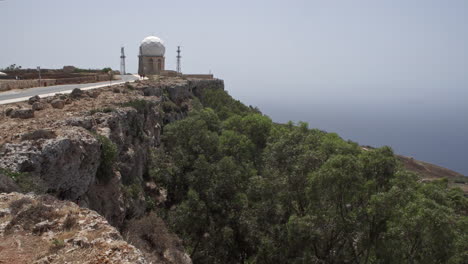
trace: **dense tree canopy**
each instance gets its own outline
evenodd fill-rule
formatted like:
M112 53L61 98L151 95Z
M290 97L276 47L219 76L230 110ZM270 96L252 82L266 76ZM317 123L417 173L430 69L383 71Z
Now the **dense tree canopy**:
M308 128L307 123L276 125L267 117L233 99L222 90L206 91L201 101L204 108L192 112L189 117L165 126L163 136L163 147L154 153L154 166L150 175L168 190L168 201L162 214L171 227L184 241L194 263L464 263L468 258L468 202L460 190L448 188L446 181L421 182L418 176L403 169L389 147L363 151L356 143L342 140L338 135Z

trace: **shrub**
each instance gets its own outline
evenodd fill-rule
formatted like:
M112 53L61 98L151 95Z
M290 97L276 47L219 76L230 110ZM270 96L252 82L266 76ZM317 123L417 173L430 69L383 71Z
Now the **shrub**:
M180 107L177 106L174 102L170 101L164 101L162 104L162 108L165 113L175 112L179 112L180 111Z
M146 258L153 261L157 260L158 256L162 254L167 250L173 251L182 250L181 242L177 237L170 233L163 220L157 216L154 212L153 212L139 219L130 220L124 233L126 237L124 239L138 248L149 248L148 252L152 252ZM174 263L182 263L178 256L174 255L175 259Z
M134 183L128 186L124 186L124 191L127 196L128 197L133 199L137 199L139 196L143 191L143 190L140 184L136 183Z
M113 175L113 168L117 155L117 146L108 138L104 136L96 134L96 138L101 144L101 161L97 171L96 175L99 181L103 183L107 183Z
M52 253L56 253L61 249L65 247L65 243L64 240L59 239L55 238L52 240L52 244L50 248L49 247L49 252Z
M104 107L106 108L101 108L93 109L88 112L88 115L94 115L96 113L108 113L116 111L116 109L111 107Z
M17 184L21 191L25 193L32 192L39 194L44 193L45 191L43 187L41 185L41 179L37 177L32 176L27 173L21 172L16 172L8 169L0 168L0 174L2 174L8 177L9 177Z
M12 215L16 215L25 205L33 203L33 201L29 198L25 197L11 202L9 205L10 210Z
M18 213L10 222L5 228L5 233L10 233L15 225L19 225L25 230L32 230L35 224L46 220L50 220L58 215L52 207L48 207L41 203L39 203L32 206L25 210Z
M141 112L146 113L146 108L147 110L148 105L154 104L153 102L142 99L135 99L121 104L122 107L131 107L135 108L138 112Z
M125 85L126 88L131 90L135 90L135 87L131 84L128 82L126 82Z
M67 216L63 224L63 229L67 231L71 230L76 227L78 222L77 221L77 217L72 215L67 215Z

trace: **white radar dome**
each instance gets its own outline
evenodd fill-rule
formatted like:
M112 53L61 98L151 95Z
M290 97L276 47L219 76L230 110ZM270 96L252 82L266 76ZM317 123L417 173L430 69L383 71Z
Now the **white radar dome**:
M159 38L155 36L148 36L141 42L140 49L140 55L147 56L164 56L165 52L165 47L163 41Z

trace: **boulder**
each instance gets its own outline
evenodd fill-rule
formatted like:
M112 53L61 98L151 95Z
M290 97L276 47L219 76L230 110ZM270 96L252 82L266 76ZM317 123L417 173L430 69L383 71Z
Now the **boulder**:
M76 88L74 89L73 89L70 95L72 98L76 98L81 97L84 93L81 89L77 88Z
M0 172L0 193L1 193L17 192L21 190L14 180L10 177Z
M26 133L21 135L21 140L32 140L45 139L49 139L56 138L57 137L54 131L40 129L32 132Z
M5 111L5 115L8 116L10 116L11 112L15 109L11 108L7 108Z
M38 102L34 102L32 105L32 109L35 111L39 111L44 109L47 108L47 105L44 103L37 101Z
M59 109L63 109L65 105L65 102L63 100L57 99L55 101L54 99L51 103L52 107L55 108Z
M33 105L35 103L40 101L40 98L37 94L36 96L30 97L28 100L28 104Z
M91 91L87 91L88 96L92 98L96 98L100 95L100 91L98 90L89 90Z
M15 109L8 113L8 115L12 118L17 118L24 119L33 118L34 116L34 110L32 109Z

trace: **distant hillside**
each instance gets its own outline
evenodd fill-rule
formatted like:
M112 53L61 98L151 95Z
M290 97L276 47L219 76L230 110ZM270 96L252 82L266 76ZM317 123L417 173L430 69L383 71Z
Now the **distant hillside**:
M405 168L418 174L422 177L427 180L431 180L443 178L447 178L451 186L460 188L466 193L468 193L468 177L449 169L425 162L413 159L414 158L398 155L397 156L403 164Z

